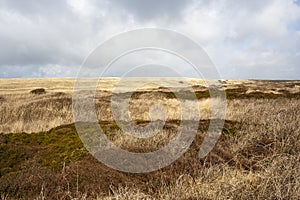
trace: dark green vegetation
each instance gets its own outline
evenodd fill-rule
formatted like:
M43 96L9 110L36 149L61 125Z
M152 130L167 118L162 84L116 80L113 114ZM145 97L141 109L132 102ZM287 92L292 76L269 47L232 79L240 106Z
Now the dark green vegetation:
M214 98L218 97L223 94L225 95L226 99L251 99L249 98L256 99L267 99L288 98L295 98L299 99L300 97L300 92L297 92L293 93L286 90L281 90L280 89L279 94L275 93L267 93L260 91L246 93L247 90L242 88L237 88L233 89L225 89L225 92L216 93L216 95L212 96L208 90L199 91L195 91L195 93L185 92L180 92L178 93L181 100L182 99L193 100L195 96L199 99L204 99L214 97ZM131 97L135 99L142 99L142 95L149 94L167 98L171 99L172 98L177 98L175 93L167 91L160 91L154 92L140 91L138 92L134 92ZM117 94L118 97L126 99L127 94Z
M29 134L25 133L9 134L0 134L0 167L1 165L0 177L5 175L11 172L15 172L21 170L23 165L29 162L33 159L43 166L47 167L54 170L60 170L63 166L79 160L88 155L88 154L76 132L74 124L55 128L47 132L35 133ZM118 126L115 122L103 121L99 124L105 131L108 138L113 139L116 130L120 130ZM235 136L235 129L231 126L236 126L237 122L226 121L223 131L223 136ZM208 129L209 120L202 120L199 124L199 131L203 132ZM166 122L165 129L167 129L173 126L178 126L180 123L179 119ZM149 121L136 121L136 125L145 125L149 123Z
M15 172L21 169L23 165L32 160L36 161L42 165L50 168L51 169L61 169L62 165L77 161L87 154L83 147L80 139L77 135L73 125L68 125L66 126L60 127L53 129L48 132L37 133L31 134L24 133L10 134L1 134L0 137L1 144L0 149L0 163L1 169L0 176L4 175L11 172Z
M46 196L53 198L61 197L66 190L76 191L78 186L81 192L91 194L95 189L97 183L99 183L100 190L105 193L109 193L109 185L117 185L131 180L131 184L137 184L149 179L151 186L150 188L141 188L144 190L151 190L151 187L155 188L159 182L155 177L157 173L153 173L142 175L135 175L118 172L107 167L95 160L84 148L76 132L74 124L55 128L47 132L36 133L32 134L23 133L13 134L0 134L0 193L16 198L23 197L36 197L41 191L44 186L46 189ZM172 175L178 176L184 171L189 170L193 171L202 166L197 161L197 150L203 138L203 134L199 134L190 151L186 153L188 157L176 163L171 167L161 170L170 175L165 181L172 181ZM236 122L226 121L223 133L222 140L225 141L237 137L235 131L240 125ZM119 129L115 122L104 121L100 123L110 139L113 139ZM214 162L224 162L232 158L228 153L221 155L223 151L217 148L217 156L212 155ZM209 120L204 120L199 123L199 133L203 133L208 128ZM165 129L170 129L181 122L177 120L166 122ZM191 170L189 166L184 166L188 159L192 159L196 168ZM146 125L149 121L135 121L139 125ZM51 196L50 190L55 192L55 196ZM88 180L96 181L89 185ZM77 183L79 177L80 183Z
M300 82L290 82L286 81L282 83L273 81L256 81L248 86L241 84L234 84L229 86L224 86L223 90L216 88L212 86L209 91L206 87L199 85L193 85L193 91L188 91L184 88L177 90L176 94L167 88L161 87L157 90L151 91L137 91L131 94L127 93L115 94L121 98L125 98L130 96L134 99L143 98L143 95L148 94L154 95L160 97L169 98L190 99L194 99L195 95L199 99L214 97L218 97L220 95L226 95L226 99L251 99L249 98L258 99L265 99L288 98L300 98L300 93L298 89L297 92L292 92L288 89L293 89L300 86ZM281 87L278 89L274 89L278 83ZM268 92L267 86L272 88Z

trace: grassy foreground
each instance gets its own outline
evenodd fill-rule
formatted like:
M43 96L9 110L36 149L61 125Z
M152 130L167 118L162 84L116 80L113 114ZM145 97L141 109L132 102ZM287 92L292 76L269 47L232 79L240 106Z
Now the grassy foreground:
M204 160L199 160L197 154L208 124L208 120L202 120L199 124L198 134L190 149L179 159L169 166L158 171L144 174L132 174L120 172L107 167L96 160L84 149L76 133L73 125L69 125L58 127L46 132L31 134L22 133L16 134L2 134L0 147L1 165L0 192L3 199L27 198L94 199L229 199L299 199L300 183L300 131L298 126L299 118L299 101L295 99L283 99L259 100L237 100L230 102L237 111L228 114L221 138L211 153ZM176 132L176 122L170 120L160 136L149 141L135 140L124 137L114 123L108 122L103 123L108 136L116 145L134 151L154 150L165 144ZM147 122L139 121L140 126Z
M0 199L300 199L300 109L300 82L267 82L262 81L228 82L226 86L227 98L226 120L222 133L217 144L209 155L199 161L198 152L208 127L210 115L210 100L206 99L207 93L200 84L193 86L199 99L199 107L201 111L201 119L196 137L188 151L176 161L169 166L154 172L142 174L133 174L120 172L112 169L99 162L87 152L77 134L72 120L71 97L69 89L73 80L66 82L56 80L60 89L54 88L50 83L40 80L41 87L46 89L38 94L29 93L33 89L34 81L26 84L19 80L12 80L21 85L19 89L13 90L10 84L1 80L2 88L0 95L0 110L2 114L0 118L0 149ZM135 120L137 125L143 126L149 122L149 107L155 102L159 102L167 108L169 118L163 130L155 136L147 140L134 138L124 134L112 119L109 100L110 96L110 91L103 91L96 96L96 105L97 113L101 118L100 124L108 138L118 146L131 152L148 152L156 150L164 146L178 133L178 102L171 93L164 88L159 88L146 92L138 92L133 95L130 104L131 117Z

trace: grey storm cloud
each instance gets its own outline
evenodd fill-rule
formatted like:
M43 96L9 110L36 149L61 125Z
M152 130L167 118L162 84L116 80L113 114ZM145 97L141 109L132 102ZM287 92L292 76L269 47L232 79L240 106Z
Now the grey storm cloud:
M159 1L139 0L110 0L109 2L112 6L116 6L117 8L115 9L119 9L126 12L133 14L136 19L139 20L146 21L158 19L166 18L169 20L181 20L181 19L184 9L193 1L189 0L163 0Z
M298 0L268 0L264 1L258 0L249 1L231 0L163 0L159 1L139 0L41 0L37 1L31 0L22 1L14 0L0 0L0 77L54 77L75 76L86 57L100 44L112 36L122 32L138 28L153 27L171 29L187 35L202 46L217 66L222 78L271 78L300 79L300 5ZM178 68L178 61L161 57L164 64ZM118 66L108 75L121 76L125 69ZM134 56L129 56L127 60L123 61L123 65L130 66L136 62ZM137 60L157 62L159 58L154 59L145 55ZM194 72L184 69L185 76L192 76Z

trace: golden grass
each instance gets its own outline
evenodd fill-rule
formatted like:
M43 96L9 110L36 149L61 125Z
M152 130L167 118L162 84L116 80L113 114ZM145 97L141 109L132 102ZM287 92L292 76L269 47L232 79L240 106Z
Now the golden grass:
M198 151L204 135L207 129L211 100L199 99L199 106L202 112L199 128L196 138L188 151L176 161L166 168L146 174L133 174L123 173L109 168L100 163L90 156L83 153L80 157L74 157L74 152L83 151L83 146L77 142L74 146L75 129L72 125L57 127L59 125L72 123L71 104L71 95L67 90L62 91L50 90L46 88L46 94L36 95L28 93L32 88L25 92L2 93L0 101L0 132L6 133L31 132L45 131L57 126L51 132L35 134L18 134L18 138L14 138L14 134L5 134L0 136L0 146L3 151L16 152L16 159L20 153L17 149L24 153L26 160L22 156L20 162L12 167L12 172L7 173L0 177L0 199L28 198L47 199L219 199L300 199L300 109L300 99L283 97L273 98L245 98L231 99L227 101L225 129L217 144L211 153L199 162ZM104 93L98 96L97 110L99 118L107 121L102 123L108 137L117 145L128 150L138 152L152 151L165 145L176 134L177 126L176 120L180 112L177 107L178 103L176 99L147 94L147 100L140 98L132 99L130 107L131 116L141 125L145 124L149 118L148 110L153 103L158 102L166 106L170 121L163 131L156 136L147 140L134 138L124 134L112 121L109 104ZM263 91L263 86L268 91L279 91L283 88L297 93L299 86L288 82L277 82L271 83L246 81L232 82L230 87L246 87ZM70 144L67 149L63 144ZM67 158L59 158L60 154ZM48 166L55 166L54 170Z
M0 133L34 132L45 131L60 125L73 123L72 104L72 92L75 79L0 79ZM223 81L227 92L228 98L233 99L236 105L239 99L248 98L264 97L273 99L283 95L289 95L286 97L299 99L300 95L300 83L296 81L281 82L255 81ZM167 119L179 119L181 112L179 106L179 101L172 96L169 91L154 85L149 84L140 90L142 94L132 99L130 103L130 116L135 120L150 120L149 108L157 102L165 107ZM100 79L99 85L99 89L96 95L96 103L98 120L112 120L110 101L111 90L119 79L113 78ZM206 119L210 118L210 108L213 100L216 105L219 99L209 99L201 98L198 102L201 118ZM204 84L202 80L193 79L189 79L195 90L201 97ZM240 106L233 106L229 102L228 106L229 110L227 114L229 119L237 113L242 112ZM29 92L37 88L44 88L47 93L38 95L32 94ZM172 83L177 84L180 79L165 79ZM131 84L140 82L144 79L132 79ZM121 88L126 92L126 86L121 84ZM192 105L192 100L186 99L187 103ZM205 90L202 97L206 97ZM188 108L194 110L193 105Z

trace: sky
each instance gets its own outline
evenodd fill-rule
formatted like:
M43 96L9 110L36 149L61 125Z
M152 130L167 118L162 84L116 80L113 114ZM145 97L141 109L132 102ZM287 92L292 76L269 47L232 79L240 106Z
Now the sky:
M195 41L203 48L217 68L222 79L300 79L300 0L253 0L249 1L239 0L162 0L158 1L142 0L30 0L23 1L14 0L0 0L0 78L8 78L77 77L82 64L92 51L105 41L120 33L141 28L157 28L173 30L185 35ZM192 78L194 72L177 59L163 53L151 52L139 52L119 61L106 76L122 76L127 66L133 65L137 59L142 60L145 65L153 63L162 63L171 67L182 69L183 76Z

